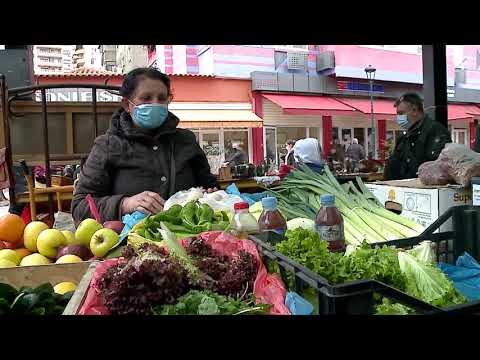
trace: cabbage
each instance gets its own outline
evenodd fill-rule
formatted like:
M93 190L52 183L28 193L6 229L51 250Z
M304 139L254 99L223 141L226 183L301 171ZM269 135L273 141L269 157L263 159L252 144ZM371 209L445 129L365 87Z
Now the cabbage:
M315 230L315 223L313 220L304 218L296 218L287 222L287 230L294 230L298 228L300 228L308 230Z
M411 250L407 250L408 253L413 256L418 260L424 263L428 263L432 264L436 263L436 258L435 245L433 242L429 241L423 241L423 242L416 246L412 249Z
M441 270L431 263L422 262L412 255L406 252L398 252L398 259L401 271L407 277L407 283L406 292L410 295L429 303L434 306L443 307L451 305L465 303L466 299L456 291L452 283Z

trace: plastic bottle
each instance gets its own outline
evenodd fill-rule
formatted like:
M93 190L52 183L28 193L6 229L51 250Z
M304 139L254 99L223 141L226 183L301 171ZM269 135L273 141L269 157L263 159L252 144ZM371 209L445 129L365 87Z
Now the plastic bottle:
M320 202L321 200L321 207L318 212L316 217L315 226L316 229L319 234L321 240L327 241L329 250L333 252L345 252L344 222L341 214L335 205L335 196L330 194L321 195Z
M234 205L235 214L230 224L230 232L236 237L240 239L247 239L249 235L258 234L259 230L257 222L255 218L249 211L249 206L247 202L239 202Z
M260 232L273 232L279 235L283 236L287 229L287 224L285 219L282 215L277 208L277 199L274 197L267 197L262 199L262 204L263 210L261 215L258 221L259 227Z

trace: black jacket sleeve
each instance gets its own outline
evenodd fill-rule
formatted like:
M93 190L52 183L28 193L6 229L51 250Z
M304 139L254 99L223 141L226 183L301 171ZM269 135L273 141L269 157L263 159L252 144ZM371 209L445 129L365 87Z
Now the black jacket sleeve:
M114 220L120 220L120 215L119 206L124 195L111 195L111 176L109 160L108 139L108 135L102 135L96 139L93 147L84 165L74 192L72 203L72 215L76 224L87 218L93 218L86 197L89 193L94 200L101 218L102 222Z
M192 160L191 165L194 171L196 183L197 186L200 186L206 189L210 188L219 187L216 177L211 173L211 169L205 154L201 148L195 140L192 145L196 147L197 154Z

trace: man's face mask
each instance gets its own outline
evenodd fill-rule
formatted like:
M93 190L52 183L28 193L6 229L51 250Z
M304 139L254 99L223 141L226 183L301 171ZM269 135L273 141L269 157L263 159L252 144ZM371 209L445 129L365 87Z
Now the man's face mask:
M403 129L406 130L408 127L409 122L408 120L408 116L405 114L397 115L396 120L397 124Z
M139 127L147 129L154 129L160 127L166 120L168 116L168 104L146 104L136 105L129 100L129 101L134 107L132 114L131 113L132 118Z

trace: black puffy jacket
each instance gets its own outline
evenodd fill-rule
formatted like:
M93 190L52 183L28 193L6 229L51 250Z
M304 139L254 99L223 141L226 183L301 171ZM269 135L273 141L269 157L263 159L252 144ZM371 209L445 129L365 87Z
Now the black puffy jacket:
M210 167L203 151L197 143L194 134L189 130L177 128L179 119L170 112L165 123L159 129L147 130L134 127L131 117L123 108L113 114L110 126L106 134L97 137L87 160L84 165L75 190L72 202L72 214L76 223L88 217L93 217L85 198L89 193L93 197L103 222L111 220L120 220L119 205L123 197L135 195L144 191L157 192L166 200L177 191L186 190L192 187L202 187L206 188L218 186L216 178L210 171Z

